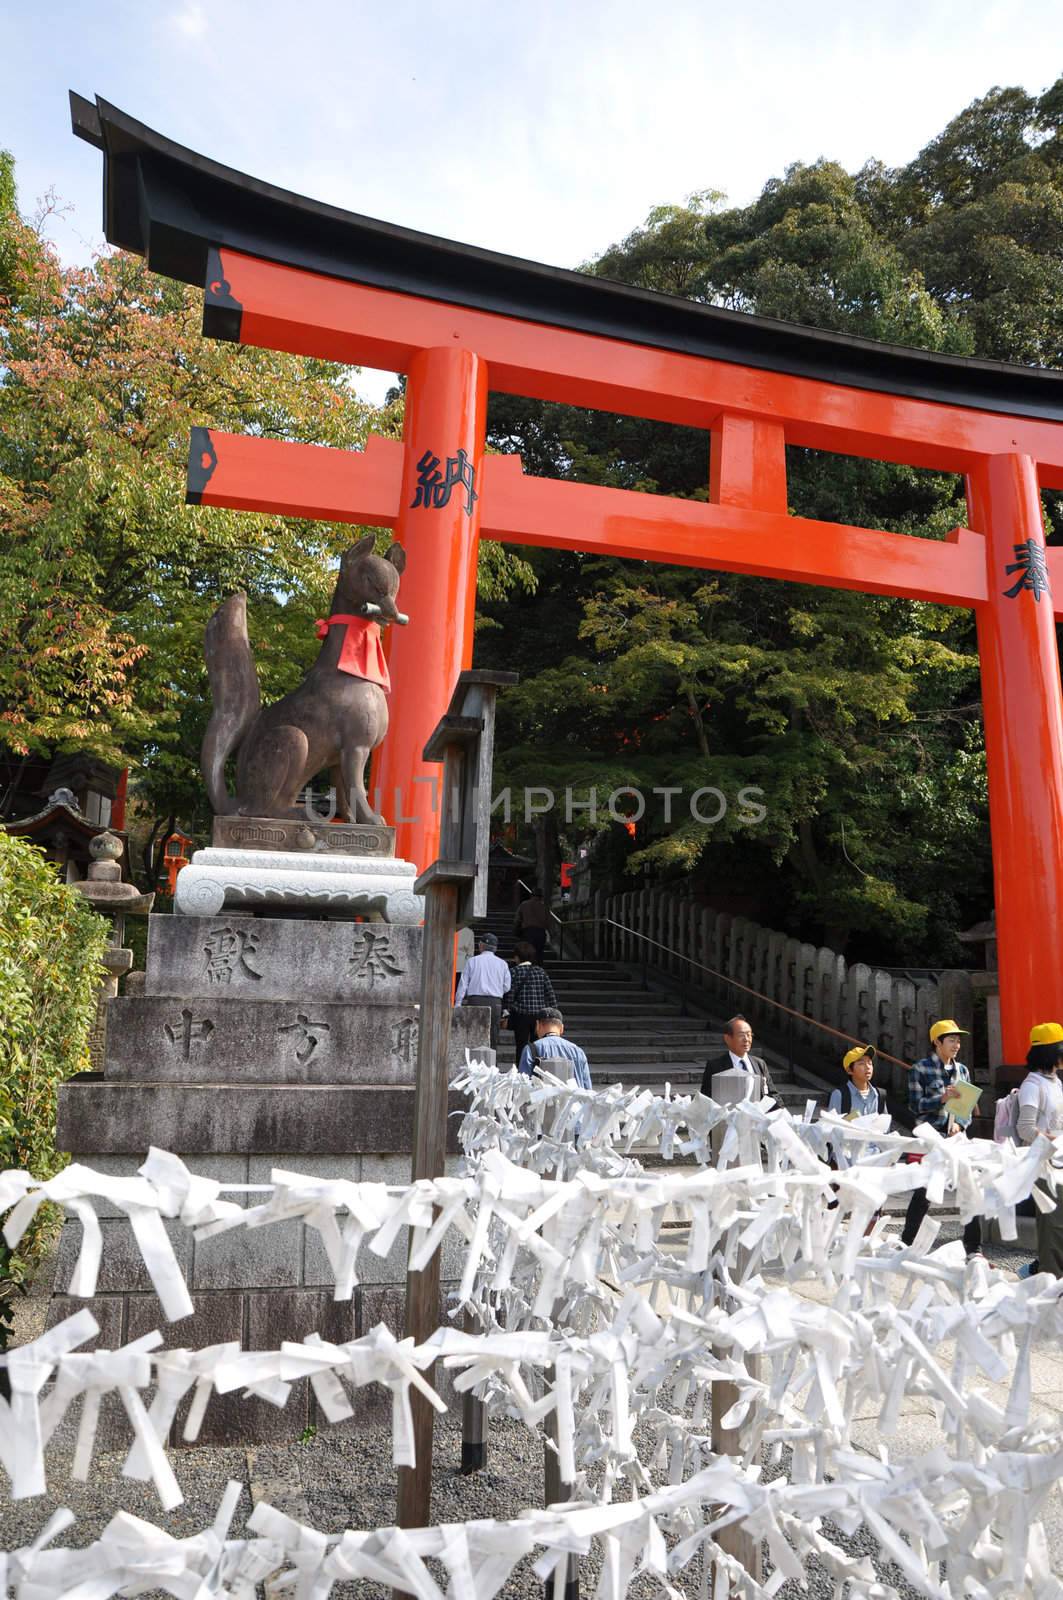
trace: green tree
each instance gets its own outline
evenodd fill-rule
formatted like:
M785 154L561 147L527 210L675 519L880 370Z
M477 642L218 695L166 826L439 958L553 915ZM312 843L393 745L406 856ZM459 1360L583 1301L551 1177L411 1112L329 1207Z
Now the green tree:
M102 955L109 938L109 926L74 888L58 881L53 866L30 843L0 833L0 1168L27 1170L44 1180L65 1165L54 1146L57 1090L61 1082L89 1066L88 1036L96 1014ZM31 1264L42 1226L40 1217L15 1254L0 1240L0 1278L20 1279ZM0 1346L6 1342L6 1315L0 1306Z
M964 111L896 179L896 189L908 199L909 214L893 232L907 260L920 265L930 291L963 329L973 352L992 359L1058 366L1063 362L1063 87L1061 78L1039 98L1017 89L995 89Z

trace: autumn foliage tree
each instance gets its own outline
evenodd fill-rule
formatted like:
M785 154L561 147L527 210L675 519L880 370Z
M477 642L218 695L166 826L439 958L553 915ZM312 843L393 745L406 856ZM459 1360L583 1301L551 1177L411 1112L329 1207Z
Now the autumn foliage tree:
M349 369L316 360L203 339L200 294L150 272L138 257L108 253L85 269L64 269L17 208L9 158L0 169L0 288L4 338L0 394L0 738L12 753L82 747L137 768L136 794L153 815L206 824L196 753L209 710L202 647L204 626L220 600L238 588L248 591L250 633L266 700L296 684L319 648L313 625L330 598L335 559L357 534L348 526L187 506L184 496L189 431L196 424L343 449L361 448L370 429L392 435L401 428L401 402L377 410L358 397ZM501 594L528 569L494 549L486 555L482 576L485 592Z

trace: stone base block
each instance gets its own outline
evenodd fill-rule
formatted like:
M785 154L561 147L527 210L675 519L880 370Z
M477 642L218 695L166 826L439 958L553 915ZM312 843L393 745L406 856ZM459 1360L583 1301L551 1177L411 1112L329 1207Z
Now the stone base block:
M112 1000L108 1010L105 1067L107 1079L227 1083L411 1084L415 1081L418 1049L418 1012L409 1004L352 1005L308 1000L273 1001L215 997L193 1000L148 996ZM452 1078L463 1068L467 1048L479 1056L487 1052L490 1034L490 1010L464 1006L453 1011L448 1063Z
M420 924L424 915L424 897L413 892L417 874L414 864L395 859L323 853L211 848L198 851L177 878L174 912L197 917L220 915L226 907L276 907L278 911L295 906L315 907L332 915L370 917L394 924Z
M88 1303L65 1293L81 1242L81 1223L67 1221L60 1241L53 1298L48 1313L49 1328L88 1304L101 1327L100 1336L82 1348L115 1348L158 1328L168 1348L197 1348L236 1340L245 1349L277 1349L285 1339L298 1341L316 1331L326 1340L342 1344L383 1322L398 1336L404 1336L406 1255L405 1229L386 1260L363 1248L358 1263L360 1282L349 1302L335 1302L317 1234L299 1222L226 1234L198 1242L186 1228L173 1233L179 1260L194 1300L193 1316L167 1324L139 1260L127 1220L102 1203L103 1260L98 1295ZM197 1443L208 1445L295 1442L309 1425L328 1428L307 1383L298 1383L283 1410L236 1393L211 1398ZM184 1156L192 1170L228 1183L268 1183L272 1165L311 1175L396 1183L409 1182L410 1157L366 1155L314 1157L286 1152L271 1160L235 1154L204 1160L191 1152ZM350 1430L390 1416L390 1393L375 1386L351 1392L355 1418L339 1426ZM119 1449L131 1442L131 1429L119 1400L108 1396L101 1413L98 1449ZM448 1289L455 1288L461 1271L461 1248L447 1245L440 1265L444 1283L439 1323L446 1319ZM134 1174L143 1156L108 1155L89 1161L96 1169L119 1175ZM72 1445L78 1423L75 1409L56 1438L58 1446ZM188 1399L178 1412L168 1443L180 1448ZM450 1406L455 1399L448 1374L438 1371L436 1387ZM234 1197L253 1204L259 1197L253 1193Z
M142 1160L149 1146L210 1155L236 1150L265 1156L299 1150L290 1160L295 1168L309 1156L369 1153L407 1153L412 1149L414 1088L324 1084L189 1083L109 1081L84 1073L60 1087L56 1147L91 1162L96 1153L135 1154ZM453 1114L465 1110L465 1096L452 1091L449 1097L448 1150L457 1151L457 1119Z
M281 917L253 918L240 914L215 918L154 915L149 918L145 992L150 995L176 995L186 999L238 997L254 1000L300 999L364 1005L414 1003L420 999L423 929L346 921L292 920Z

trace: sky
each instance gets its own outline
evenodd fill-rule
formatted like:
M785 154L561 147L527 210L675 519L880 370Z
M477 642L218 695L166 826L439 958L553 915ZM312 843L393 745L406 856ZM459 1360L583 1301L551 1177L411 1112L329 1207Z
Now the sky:
M0 146L12 150L24 213L51 189L68 210L50 219L50 232L65 261L82 263L101 247L101 155L71 135L66 91L101 97L180 143L243 172L356 212L550 264L577 267L638 226L652 207L710 187L743 204L790 164L828 157L854 170L873 157L895 166L908 160L958 112L997 83L1040 92L1063 70L1063 7L1058 0L816 0L815 5L759 0L523 0L282 0L37 0L0 0L0 51L4 59ZM362 392L381 399L386 382L366 373Z

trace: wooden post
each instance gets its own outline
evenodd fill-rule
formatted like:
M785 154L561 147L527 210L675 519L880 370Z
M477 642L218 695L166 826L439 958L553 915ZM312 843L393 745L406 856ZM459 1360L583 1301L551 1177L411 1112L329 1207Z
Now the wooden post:
M469 1475L483 1469L487 1460L487 1441L485 1425L486 1406L471 1390L465 1392L463 1398L462 1421L461 1475ZM467 1308L463 1314L463 1332L476 1333L478 1325Z
M448 1056L451 1027L454 944L457 927L485 914L495 693L499 686L518 681L514 673L461 672L448 711L425 746L423 760L443 763L440 844L442 855L418 879L415 888L426 897L413 1136L412 1181L438 1178L444 1174L448 1103ZM416 1466L398 1469L397 1523L403 1528L423 1527L430 1524L434 1410L416 1390L410 1395ZM440 1258L438 1250L420 1271L407 1271L405 1334L422 1344L440 1324Z
M549 1506L570 1498L570 1491L562 1484L559 1459L556 1450L551 1448L550 1441L557 1445L557 1415L555 1409L550 1411L544 1422L544 1506ZM566 1570L562 1600L579 1600L579 1563L577 1555L568 1555L566 1562ZM552 1600L555 1592L555 1581L552 1575L544 1585L544 1600ZM544 1382L548 1385L553 1382L554 1368L544 1368Z
M413 1182L444 1174L448 1080L447 1062L452 1010L451 991L458 885L439 881L426 888L418 1064L414 1120ZM409 1528L428 1526L430 1515L434 1409L416 1388L410 1393L416 1466L398 1469L398 1526ZM438 1250L421 1271L407 1271L405 1334L420 1345L439 1327L440 1267Z
M711 1385L711 1444L714 1454L738 1456L742 1454L744 1427L724 1428L720 1420L737 1401L739 1393L738 1386L730 1382L718 1382ZM757 1583L762 1583L764 1577L761 1541L750 1536L740 1524L733 1524L717 1533L717 1542L722 1550L736 1559ZM746 1365L754 1377L759 1377L761 1357L746 1357Z
M738 1386L728 1380L711 1384L711 1445L714 1453L739 1456L743 1449L742 1428L724 1428L722 1419L736 1402L739 1394ZM716 1540L724 1552L735 1557L756 1582L763 1582L763 1559L760 1541L750 1537L738 1523L721 1531ZM750 1076L741 1072L714 1073L711 1086L712 1098L722 1105L733 1104L747 1097L750 1090ZM760 1377L761 1357L746 1357L747 1368L754 1377ZM719 1131L713 1130L712 1143L715 1156L722 1141L722 1126ZM760 1099L760 1079L754 1079L752 1097ZM722 1356L726 1353L717 1349L716 1354Z

